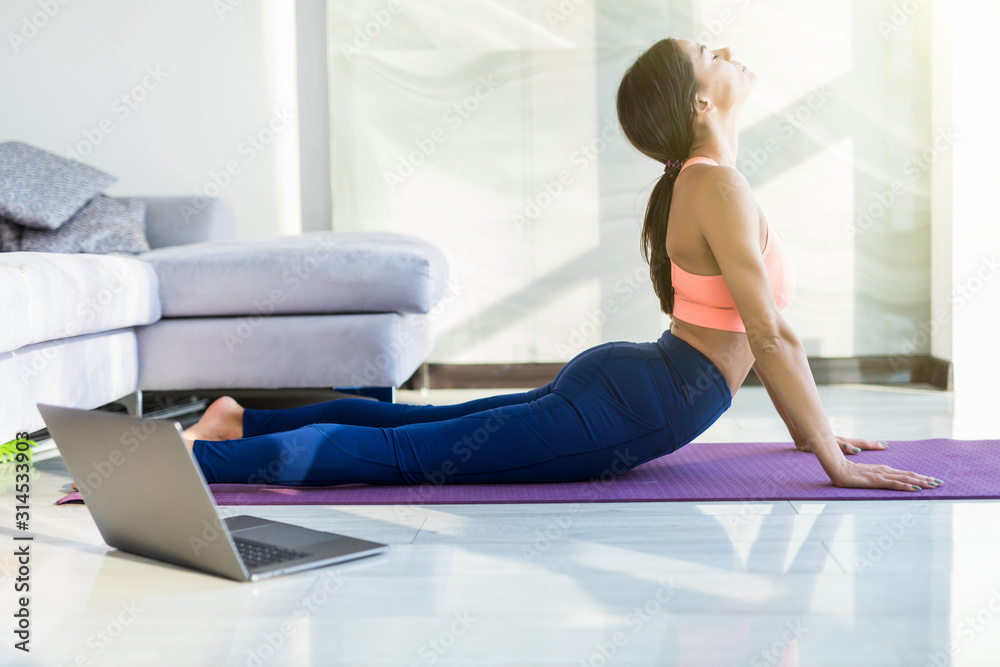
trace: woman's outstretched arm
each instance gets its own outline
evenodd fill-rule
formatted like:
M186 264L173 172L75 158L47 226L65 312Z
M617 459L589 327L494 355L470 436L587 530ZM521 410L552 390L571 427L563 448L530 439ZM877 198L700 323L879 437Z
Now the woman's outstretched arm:
M777 411L784 422L797 449L804 452L812 452L788 411L768 380L765 372L761 365L755 362L753 366L754 371L760 379ZM886 448L881 442L840 436L834 436L842 452L847 455L854 455L863 450L882 450Z
M720 165L706 168L696 183L696 195L703 205L695 218L713 253L743 321L754 358L766 377L776 400L787 413L805 447L812 451L835 486L843 487L912 490L932 488L931 477L881 466L856 465L846 459L824 413L803 345L778 309L759 247L759 213L748 182L737 169Z
M786 426L793 441L798 449L803 449L805 445L804 439L784 405L768 380L762 365L755 361L753 365L753 369L765 388L773 404Z

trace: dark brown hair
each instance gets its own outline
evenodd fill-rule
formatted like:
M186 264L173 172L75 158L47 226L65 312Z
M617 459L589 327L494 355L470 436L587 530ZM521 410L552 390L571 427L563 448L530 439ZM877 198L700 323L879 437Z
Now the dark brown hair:
M639 56L624 74L617 91L616 106L619 122L626 137L633 146L647 156L664 164L671 160L678 160L682 163L689 157L694 141L695 100L699 87L692 62L674 38L667 38L657 42ZM670 264L665 245L669 210L675 179L669 174L661 174L650 196L645 213L641 237L641 252L650 265L650 277L664 313L672 314L674 299Z

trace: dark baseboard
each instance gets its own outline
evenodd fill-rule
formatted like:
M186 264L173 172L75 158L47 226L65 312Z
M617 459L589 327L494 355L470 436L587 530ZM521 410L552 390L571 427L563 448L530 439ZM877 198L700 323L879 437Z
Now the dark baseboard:
M843 358L809 358L808 361L817 385L850 383L855 384L898 385L928 384L942 390L953 390L952 363L926 355L908 355L904 357L885 355ZM542 387L553 379L565 363L460 364L424 363L399 389L528 388ZM744 384L751 386L762 386L752 369Z
M927 377L926 382L938 388L950 391L954 391L953 367L953 363L932 356L928 356L927 371Z
M227 395L232 397L245 408L258 409L282 409L300 407L324 401L342 398L358 398L354 395L325 388L283 388L279 389L207 389L187 390L143 391L144 414L166 406L174 405L178 402L188 400L193 396L206 400L209 404L217 398Z
M541 387L554 379L565 363L459 364L424 363L417 370L399 389L516 388L530 388Z

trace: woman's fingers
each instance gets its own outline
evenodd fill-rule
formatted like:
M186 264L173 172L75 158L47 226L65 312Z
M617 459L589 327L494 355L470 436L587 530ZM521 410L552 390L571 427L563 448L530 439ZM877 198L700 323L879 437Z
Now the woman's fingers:
M881 473L872 473L873 487L905 491L918 491L923 487L918 484L917 480L905 479L898 476Z
M847 455L853 455L859 453L862 449L854 445L847 439L838 438L838 443L842 451Z
M881 475L885 480L893 483L895 487L901 490L909 490L932 489L940 485L942 481L933 477L908 471L903 471L894 469L887 466L879 466ZM910 488L903 488L898 485L908 486Z
M925 489L935 489L942 483L939 479L909 471L898 470L885 465L871 464L857 464L844 459L845 466L833 482L837 486L851 488L874 488L916 492Z
M855 439L853 444L863 450L880 450L887 449L887 445L882 441L875 441L859 439Z
M851 455L856 454L863 450L879 450L888 449L883 441L875 441L856 438L851 438L836 436L836 440L845 454Z

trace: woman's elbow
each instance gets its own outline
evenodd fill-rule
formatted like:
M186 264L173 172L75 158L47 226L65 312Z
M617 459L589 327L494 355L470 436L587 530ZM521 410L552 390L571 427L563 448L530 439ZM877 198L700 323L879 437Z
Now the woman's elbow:
M745 324L750 346L756 359L758 354L762 355L771 356L785 349L801 347L801 342L786 321L777 310L772 310L758 317L753 318L749 325Z

